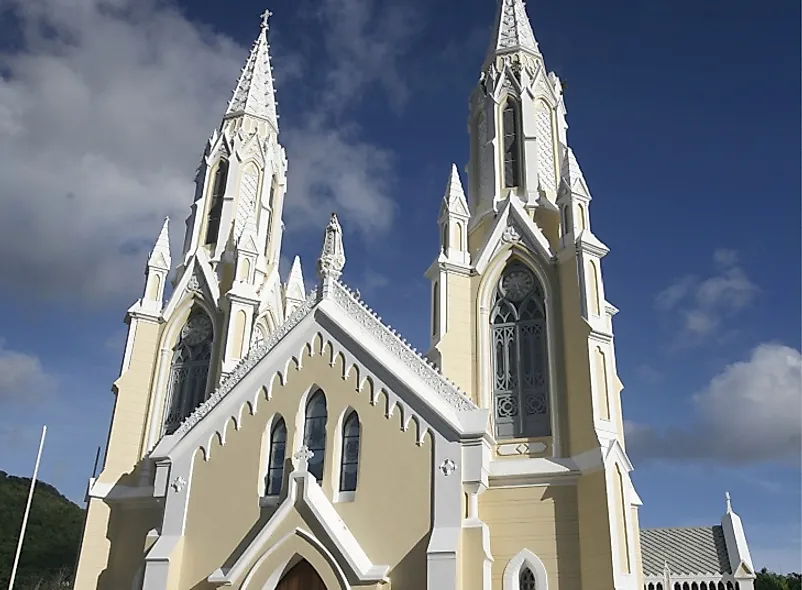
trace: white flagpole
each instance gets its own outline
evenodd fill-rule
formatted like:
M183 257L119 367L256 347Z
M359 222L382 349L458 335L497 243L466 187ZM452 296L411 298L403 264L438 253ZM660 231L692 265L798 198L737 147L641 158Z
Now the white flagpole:
M26 506L24 513L20 534L15 557L11 572L8 590L13 590L16 573L21 552L28 519L39 468L40 462L47 429L47 425L43 426L39 447L35 464Z

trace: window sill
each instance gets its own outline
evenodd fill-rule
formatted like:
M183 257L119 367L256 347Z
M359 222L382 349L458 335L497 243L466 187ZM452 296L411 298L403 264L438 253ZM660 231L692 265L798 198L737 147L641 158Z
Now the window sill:
M341 491L339 492L335 492L334 497L334 503L338 503L353 502L355 501L355 491Z
M277 506L280 502L280 496L276 495L277 496L263 496L259 498L259 503L260 507L273 507Z

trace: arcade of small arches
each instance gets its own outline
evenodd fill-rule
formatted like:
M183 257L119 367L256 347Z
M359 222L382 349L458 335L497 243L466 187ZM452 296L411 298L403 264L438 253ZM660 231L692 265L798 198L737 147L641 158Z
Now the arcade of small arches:
M668 590L740 590L740 586L738 582L729 581L691 582L675 582ZM650 583L644 585L644 590L664 590L664 582Z

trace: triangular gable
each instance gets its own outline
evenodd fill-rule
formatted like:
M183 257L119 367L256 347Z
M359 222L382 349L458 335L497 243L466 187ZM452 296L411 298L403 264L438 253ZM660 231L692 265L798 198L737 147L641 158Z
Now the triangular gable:
M357 370L361 382L369 377L374 384L375 393L386 391L388 399L387 415L392 415L395 406L403 414L406 425L413 419L418 426L418 440L422 441L429 429L441 429L450 436L476 438L485 435L488 417L486 409L480 409L464 394L397 334L385 325L341 283L335 283L330 296L323 299L319 289L294 311L289 319L272 332L261 346L253 350L239 363L216 391L188 417L174 433L161 439L151 455L155 459L173 459L200 448L205 449L207 456L211 441L217 436L224 445L226 428L231 419L238 425L247 405L253 409L264 384L272 384L277 374L283 385L290 365L300 365L298 360L319 334L332 343L332 364L337 356L342 356L346 371Z
M605 464L613 460L619 463L627 472L631 472L634 468L622 445L618 439L614 438L610 443L606 453L605 454Z
M287 496L262 529L247 546L231 567L225 569L219 568L208 577L208 582L220 585L235 585L244 578L258 558L266 552L281 544L274 537L281 524L295 508L304 508L304 515L309 515L325 534L326 538L317 543L318 539L311 533L299 528L292 532L306 538L323 550L328 547L332 548L336 561L345 571L347 576L360 584L373 584L385 581L390 568L386 565L374 565L346 524L339 516L337 512L311 474L306 471L296 470L290 476Z
M180 302L184 300L186 293L190 291L199 291L209 299L210 306L218 307L220 298L219 287L204 250L200 248L191 258L164 311L163 316L165 320L169 319L175 311Z
M546 262L553 258L553 253L550 244L541 230L528 216L520 204L515 198L511 197L496 219L496 224L485 243L480 252L475 265L476 272L480 274L484 272L487 266L498 251L504 241L512 241L523 240L533 251L538 253Z

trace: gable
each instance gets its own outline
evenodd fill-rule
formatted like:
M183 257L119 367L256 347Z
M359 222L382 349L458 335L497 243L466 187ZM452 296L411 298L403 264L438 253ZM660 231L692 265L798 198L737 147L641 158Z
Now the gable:
M253 409L261 390L265 387L268 398L273 382L285 383L290 365L300 366L300 360L305 350L311 350L316 338L329 345L332 366L340 356L345 377L355 370L360 383L370 380L376 396L380 391L386 395L388 416L398 410L407 423L414 420L421 439L431 428L452 440L462 437L477 438L485 435L488 417L487 410L480 409L463 393L396 333L382 324L377 316L340 283L336 283L329 298L321 298L319 291L310 296L258 349L252 350L210 398L195 410L176 432L163 438L151 454L154 459L172 459L201 447L206 448L215 435L224 442L228 419L238 425L246 409Z

